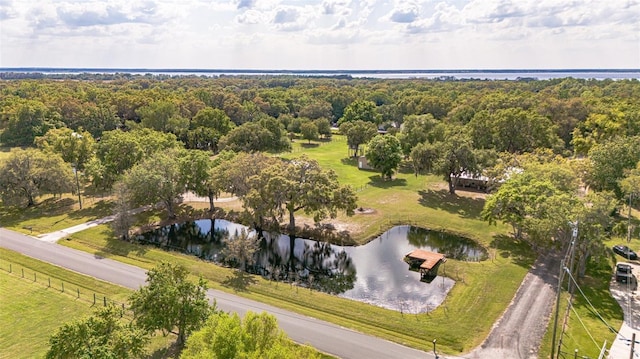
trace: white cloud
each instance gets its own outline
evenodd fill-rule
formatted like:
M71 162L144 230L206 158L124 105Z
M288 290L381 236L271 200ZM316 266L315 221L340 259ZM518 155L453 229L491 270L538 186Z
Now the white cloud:
M328 15L349 16L352 12L351 4L351 0L325 0L321 3L322 13Z
M312 7L279 6L273 12L271 23L276 30L281 31L299 31L314 26L312 21L317 14L316 10Z
M258 11L254 10L248 10L243 13L235 17L237 23L243 24L252 25L263 23L265 18L264 14Z
M111 0L0 0L0 49L2 66L83 66L129 67L157 65L161 67L261 67L289 65L293 68L363 68L540 67L637 67L640 57L640 0L603 1L599 0L349 0Z
M418 19L420 15L420 8L418 4L412 2L400 1L394 7L387 17L388 21L399 23L410 23Z

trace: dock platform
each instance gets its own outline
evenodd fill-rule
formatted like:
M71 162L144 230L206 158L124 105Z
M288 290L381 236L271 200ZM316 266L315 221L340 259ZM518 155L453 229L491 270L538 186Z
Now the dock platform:
M422 276L436 276L439 265L445 262L446 258L443 254L424 250L420 249L416 249L406 255L405 256L405 260L409 263L411 267L417 267Z

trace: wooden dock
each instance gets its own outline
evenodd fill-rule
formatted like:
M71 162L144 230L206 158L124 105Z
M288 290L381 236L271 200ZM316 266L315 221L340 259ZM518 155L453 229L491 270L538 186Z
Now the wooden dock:
M422 276L436 277L439 265L446 261L446 257L442 254L428 251L420 249L416 249L405 256L405 260L409 263L411 267L415 268L417 267Z

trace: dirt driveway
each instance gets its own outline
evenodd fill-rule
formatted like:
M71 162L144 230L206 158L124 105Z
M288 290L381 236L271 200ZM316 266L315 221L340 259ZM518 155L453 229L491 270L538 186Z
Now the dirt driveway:
M474 359L488 358L495 359L522 359L537 358L537 353L540 343L545 332L553 310L560 263L560 257L548 255L539 258L524 279L514 298L501 319L497 321L488 337L481 346L463 357Z

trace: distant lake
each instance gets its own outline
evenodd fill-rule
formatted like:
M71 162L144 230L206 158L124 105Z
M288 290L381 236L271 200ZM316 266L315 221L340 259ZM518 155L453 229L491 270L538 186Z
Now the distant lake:
M544 80L561 78L594 79L598 80L611 79L615 80L624 79L640 79L640 69L507 69L485 70L480 69L464 70L254 70L232 69L183 69L99 68L0 68L0 73L7 72L30 74L59 75L65 74L72 75L79 75L84 73L95 74L161 75L170 76L203 76L208 77L231 76L274 76L283 75L313 77L338 77L392 79L409 79L414 78L452 80L516 80L531 79Z
M294 281L318 290L393 310L403 311L409 313L428 312L440 305L455 282L442 274L446 273L446 263L441 266L437 277L423 282L419 273L410 269L403 259L406 254L417 248L442 253L451 259L478 261L487 259L487 251L472 240L446 233L408 226L396 226L367 244L353 247L346 247L283 235L271 237L267 232L260 241L260 247L254 258L254 263L248 270L266 277L289 282ZM226 262L224 251L226 239L235 232L247 228L236 223L219 220L200 220L166 226L137 236L139 241L156 245L163 248L181 251L214 262Z

